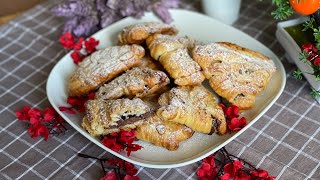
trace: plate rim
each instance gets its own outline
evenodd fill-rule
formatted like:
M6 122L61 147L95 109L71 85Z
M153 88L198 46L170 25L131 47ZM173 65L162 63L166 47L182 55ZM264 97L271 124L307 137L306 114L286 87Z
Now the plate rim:
M48 77L46 85L46 91L47 97L49 101L52 106L63 119L76 130L93 143L103 149L107 151L113 155L124 160L137 165L145 167L159 169L174 168L188 165L196 162L206 157L220 149L228 144L244 132L265 114L280 96L282 94L286 84L286 72L283 65L281 61L276 54L274 54L272 50L267 47L259 41L255 39L262 47L269 50L276 59L271 59L274 61L278 61L279 66L282 78L281 86L278 92L266 107L252 120L246 126L229 138L215 148L205 153L200 156L187 161L179 160L184 162L181 162L176 163L172 164L150 164L142 162L137 161L134 159L139 159L134 157L131 159L119 153L117 153L106 147L102 143L98 141L93 137L87 134L82 128L77 126L62 112L59 109L54 102L51 96L48 96L48 89L50 92L49 85L50 79L52 79L53 73L58 66L62 62L61 60L65 58L71 54L71 51L59 59L59 60L52 69ZM253 37L242 31L236 28L222 23L210 17L203 14L197 12L180 9L173 9L169 11L171 12L176 11L184 13L196 14L215 21L223 26L227 26L231 28L239 33L244 34L252 38ZM132 17L127 17L123 19L116 22L105 28L100 30L89 37L94 37L102 31L107 28L112 28L112 26L115 26L122 21L126 20ZM145 14L153 14L149 12ZM186 158L185 159L191 158L193 156Z

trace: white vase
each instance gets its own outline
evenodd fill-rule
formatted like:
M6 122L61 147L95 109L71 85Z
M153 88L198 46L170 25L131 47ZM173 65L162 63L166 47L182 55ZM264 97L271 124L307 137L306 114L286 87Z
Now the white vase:
M241 0L202 0L202 8L205 14L218 20L224 23L229 25L234 23L239 17L239 13L241 2Z

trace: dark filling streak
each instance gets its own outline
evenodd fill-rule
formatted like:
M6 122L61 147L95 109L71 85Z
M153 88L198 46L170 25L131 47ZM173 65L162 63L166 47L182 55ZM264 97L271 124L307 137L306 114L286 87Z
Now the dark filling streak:
M121 120L117 121L118 125L110 126L110 128L117 128L130 124L132 124L138 121L149 118L150 117L155 113L153 112L148 112L139 116L133 115L125 116L121 116Z
M233 99L236 100L241 97L245 97L245 95L241 93L242 94L239 94Z
M218 131L218 129L220 125L220 121L219 123L218 119L214 118L216 117L211 116L212 118L212 127L210 132L209 135L212 135L217 129Z

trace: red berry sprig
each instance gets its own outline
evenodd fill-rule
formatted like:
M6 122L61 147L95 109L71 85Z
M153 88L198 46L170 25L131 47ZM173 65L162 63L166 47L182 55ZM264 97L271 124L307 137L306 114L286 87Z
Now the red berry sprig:
M270 176L266 170L258 169L243 159L237 157L232 155L224 148L222 148L213 155L211 155L203 159L203 162L200 168L198 168L197 174L200 180L206 180L219 179L224 180L274 180L275 177ZM221 159L216 158L218 155ZM217 162L218 166L214 163Z
M131 163L127 162L123 160L117 159L106 159L108 158L103 159L91 156L85 154L79 153L78 156L85 158L89 158L98 160L99 161L101 166L104 173L104 175L102 178L102 180L139 180L141 179L137 176L136 175L138 171L135 166Z
M222 108L226 118L228 126L229 131L238 131L240 130L247 125L247 121L245 117L241 117L239 120L239 108L235 105L231 105L230 107L226 107L224 104L220 104L218 105Z
M61 106L60 105L59 110L70 114L76 114L76 109L79 112L84 113L86 111L85 107L85 103L89 100L90 100L94 99L95 93L94 91L86 96L82 97L68 97L67 99L67 103L72 106L70 107Z
M128 151L127 152L127 156L130 156L131 152L141 150L139 149L144 148L138 144L133 144L134 140L135 140L136 134L135 130L126 131L122 130L118 133L119 132L112 133L103 137L101 143L110 149L116 152L120 152L124 150Z
M303 53L304 51L306 56L305 58L314 65L316 66L320 66L320 61L319 52L315 45L316 44L310 43L305 43L307 44L303 44L302 47Z
M70 50L74 50L73 51L71 54L71 58L72 58L74 63L77 64L83 60L83 59L91 54L97 50L96 47L99 43L99 41L92 37L91 37L86 40L85 41L83 37L81 37L77 40L76 41L76 37L71 34L73 33L67 32L62 35L59 38L60 43L64 49Z
M55 111L53 107L50 107L46 108L42 113L39 109L35 108L31 108L30 106L25 106L20 110L16 110L16 115L17 119L23 121L27 121L29 125L28 130L29 135L33 138L38 138L36 137L42 136L47 142L49 135L50 134L58 134L62 133L66 130L67 130L63 124L65 123L64 119Z

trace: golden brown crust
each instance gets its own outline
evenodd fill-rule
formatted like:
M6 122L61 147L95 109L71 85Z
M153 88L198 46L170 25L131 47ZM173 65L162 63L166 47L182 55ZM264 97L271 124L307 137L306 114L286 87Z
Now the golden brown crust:
M141 98L153 93L154 92L167 85L170 81L168 77L165 73L161 71L157 71L147 68L141 68L137 67L130 70L106 84L100 87L96 94L95 99L102 99L106 100L119 98L123 96L130 98L137 97Z
M178 36L162 35L160 34L156 34L151 36L146 40L146 43L150 51L150 55L156 60L159 60L160 56L164 54L165 53L173 51L180 48L184 48L185 46L185 44L181 43L177 37Z
M165 34L174 35L178 33L178 31L175 27L175 26L157 22L144 22L146 23L142 23L129 26L123 29L118 36L118 43L122 45L127 44L143 44L148 37L154 34Z
M160 58L160 62L173 79L175 79L174 83L181 86L190 85L197 85L202 83L205 78L202 72L200 67L189 55L187 51L187 49L183 48L184 49L179 49L163 54Z
M273 61L269 58L259 53L242 47L235 44L223 42L215 43L202 46L197 46L193 52L193 58L202 68L206 77L209 81L210 85L216 93L224 98L231 103L236 105L241 109L248 109L254 106L256 96L262 91L263 91L276 69Z
M147 119L143 124L138 126L136 130L136 136L138 139L153 143L154 145L163 147L171 151L177 150L180 142L192 137L194 131L184 125L183 125L176 123L167 121L163 121L156 115L153 116Z
M126 45L124 46L116 46L97 51L80 62L78 67L74 73L70 77L68 86L69 96L83 96L87 94L91 91L96 89L104 83L112 79L120 73L125 71L134 66L138 65L140 62L140 58L143 57L145 52L142 46L136 45Z
M160 61L160 62L173 79L175 79L174 83L181 86L186 85L196 85L201 83L205 78L201 71L200 67L197 63L193 61L188 52L188 48L192 49L196 42L186 37L180 37L167 35L155 34L157 35L150 36L147 40L147 44L150 51L151 56L155 59Z
M92 100L88 100L85 105L86 109L86 115L83 120L82 127L88 131L92 136L105 135L114 132L118 132L122 129L127 130L136 128L137 125L141 125L145 120L147 118L142 118L131 122L129 118L143 116L150 113L150 109L141 99L137 98L132 100L128 99L123 99L111 100L105 101L100 99Z
M156 112L158 116L162 119L166 121L170 121L186 125L195 131L204 133L209 134L215 131L220 134L224 134L226 131L226 121L222 110L220 106L218 106L213 95L206 89L200 85L198 86L184 86L173 88L169 91L161 95L158 100L161 107Z
M186 48L190 53L194 48L195 46L200 43L186 36L182 37L178 36L166 35L160 34L156 34L151 36L146 40L146 43L150 51L151 56L156 60L159 60L160 56L167 52L173 51L182 48Z
M137 67L145 67L149 68L153 70L157 70L164 71L164 69L162 65L161 66L160 62L156 61L153 59L148 51L147 50L145 56L141 58L140 63Z

